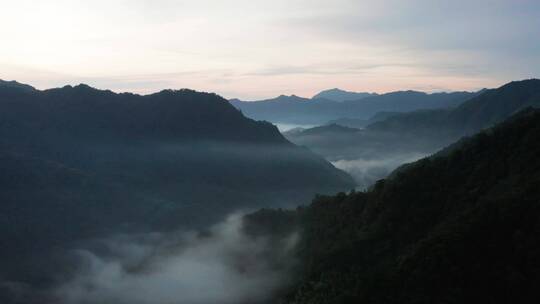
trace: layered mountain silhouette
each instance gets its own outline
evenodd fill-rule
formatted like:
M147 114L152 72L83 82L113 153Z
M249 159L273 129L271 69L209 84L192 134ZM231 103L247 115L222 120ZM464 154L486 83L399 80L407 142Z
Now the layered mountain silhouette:
M326 125L331 124L337 124L343 126L354 128L358 128L361 129L376 122L382 121L387 119L398 114L402 114L399 112L378 112L368 119L348 118L342 118L334 120L329 121Z
M285 235L291 231L302 231L302 240L296 255L301 263L297 282L284 298L283 303L530 303L539 299L540 273L540 193L537 188L540 183L540 111L526 108L500 125L463 140L432 156L408 165L398 170L388 179L378 181L369 191L316 198L310 206L292 211L262 210L247 217L250 223L246 229L256 234ZM478 99L477 103L487 102L487 98L526 91L535 94L536 80L510 84ZM507 100L508 103L524 103L529 95L516 95L526 98Z
M248 119L219 95L185 90L167 90L144 96L127 93L119 94L82 85L40 91L15 82L1 82L0 88L0 235L2 280L12 280L32 283L46 281L48 270L63 267L50 260L44 260L45 253L80 239L125 231L168 230L180 227L203 227L238 209L251 209L263 206L293 206L308 200L316 193L333 193L353 188L354 184L351 178L320 157L287 141L272 124Z
M277 100L252 103L267 110L290 107L290 118L308 108L332 110L338 104L372 114L360 117L335 116L336 122L347 121L350 125L335 123L315 128L288 132L285 138L271 123L252 120L218 95L187 90L166 90L151 95L119 94L82 85L40 91L18 82L0 81L0 283L0 303L20 303L20 290L45 291L73 269L64 251L83 240L126 233L175 230L179 228L203 228L235 210L292 207L307 201L319 192L311 205L288 211L264 209L246 217L243 230L255 240L281 240L298 231L301 242L296 246L294 283L279 300L285 303L461 303L465 302L530 303L539 297L537 287L540 283L539 194L540 113L533 108L540 106L540 80L515 81L496 89L473 93L428 94L406 91L348 101L280 96ZM398 99L414 109L430 103L425 109L402 113L394 107ZM355 182L338 167L349 170L355 166L362 168ZM360 184L367 190L328 196ZM387 174L401 163L421 159ZM292 144L289 139L318 153ZM328 119L321 113L317 120Z
M388 130L404 132L413 132L417 129L422 128L428 131L434 132L433 136L438 136L437 132L457 132L459 136L462 134L473 133L481 129L502 121L511 115L527 107L536 107L540 106L540 80L536 79L515 81L496 89L484 90L482 94L465 102L454 109L449 109L437 111L424 111L413 113L406 113L392 116L388 119L373 124L370 128L376 130Z
M379 112L407 112L422 109L435 109L453 107L472 97L478 93L461 92L428 94L415 91L399 91L378 95L365 96L359 99L353 100L338 101L321 97L311 99L303 98L294 95L288 96L283 95L273 99L259 101L247 102L236 99L230 100L231 104L238 108L248 117L259 120L265 120L278 123L285 123L303 125L321 125L333 120L347 118L366 120Z
M512 82L496 89L484 90L481 94L466 101L456 107L447 109L427 109L404 113L394 113L386 118L375 122L356 132L352 132L348 129L342 131L334 126L327 126L284 133L294 143L305 146L334 162L344 160L346 166L358 160L363 164L375 164L372 172L357 172L356 179L363 186L368 186L376 180L383 177L405 160L411 160L434 152L464 136L472 134L484 128L489 127L507 118L526 107L540 107L540 80L528 80Z
M312 99L326 99L340 102L352 100L359 100L364 98L379 95L375 93L359 92L355 92L347 91L336 88L333 89L325 90L313 96Z

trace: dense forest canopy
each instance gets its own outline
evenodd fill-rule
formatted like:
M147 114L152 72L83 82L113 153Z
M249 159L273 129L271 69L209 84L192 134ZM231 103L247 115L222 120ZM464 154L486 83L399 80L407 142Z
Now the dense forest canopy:
M279 235L287 232L284 226L302 230L302 240L296 252L303 264L298 268L302 278L285 298L287 303L529 303L539 298L540 274L540 198L538 190L540 183L540 110L527 109L517 114L504 123L466 139L436 154L400 168L390 178L378 181L369 191L317 197L310 206L292 211L262 210L248 217L248 228L255 233L271 233Z
M272 124L248 119L219 95L185 90L166 90L150 95L120 94L79 85L41 91L15 82L1 82L0 87L0 246L1 281L19 281L28 284L45 285L67 267L63 259L53 259L54 254L78 240L114 234L203 228L240 209L297 205L318 193L332 193L353 188L354 184L350 177L307 149L298 147L286 140Z
M488 90L454 108L380 114L378 120L362 130L335 124L287 133L287 137L332 138L327 151L374 153L400 153L409 147L434 149L477 131L481 133L461 139L434 154L398 168L385 179L378 180L365 190L348 192L355 186L350 177L307 149L292 144L270 123L250 120L218 95L185 90L167 90L152 95L118 94L81 85L42 91L16 82L0 82L0 165L2 245L0 299L7 303L53 301L98 303L115 299L125 304L149 291L160 293L163 301L176 301L177 292L163 284L169 279L185 280L170 272L187 263L215 265L200 273L226 282L217 292L204 299L207 303L230 294L229 302L266 303L268 299L288 303L461 303L465 302L528 303L539 297L536 286L540 286L539 195L540 112L534 109L540 100L540 81L527 80ZM70 248L83 248L92 261L88 269L65 252ZM259 211L214 225L233 211L263 208ZM310 206L295 207L318 194ZM192 280L198 287L216 281ZM142 248L145 253L138 256L128 248ZM255 281L258 289L247 292L245 288ZM137 292L125 293L121 287L137 288ZM198 295L190 293L190 299L202 299Z

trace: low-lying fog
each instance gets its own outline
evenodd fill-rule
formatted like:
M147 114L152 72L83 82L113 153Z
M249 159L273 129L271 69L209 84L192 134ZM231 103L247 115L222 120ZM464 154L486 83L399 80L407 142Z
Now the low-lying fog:
M273 122L273 124L277 127L280 132L286 132L295 129L299 128L306 129L315 127L318 125L302 124L282 123L277 123Z
M287 285L294 262L292 251L299 238L298 234L294 233L280 240L252 236L244 231L242 215L238 213L202 232L186 231L165 234L154 233L131 235L116 235L103 239L87 242L81 247L73 251L74 260L73 271L65 280L52 290L46 292L46 301L65 304L154 304L158 303L177 304L222 304L261 303Z
M361 158L349 160L345 159L337 160L331 162L335 167L349 173L355 180L358 184L358 189L362 190L367 188L375 182L388 176L395 169L404 164L416 161L427 156L426 154L418 153L406 153L394 156L387 156L379 158Z
M305 147L329 161L337 168L347 172L357 182L357 189L362 190L367 188L380 179L386 178L391 172L404 164L416 161L433 153L446 145L445 138L434 140L411 136L405 137L389 132L383 132L364 129L342 129L322 126L321 128L295 132L293 131L284 133L287 139L297 145Z

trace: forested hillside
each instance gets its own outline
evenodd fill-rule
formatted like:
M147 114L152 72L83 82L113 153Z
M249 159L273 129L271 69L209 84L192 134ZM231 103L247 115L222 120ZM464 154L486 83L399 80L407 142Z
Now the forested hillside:
M388 179L378 181L369 191L317 197L310 206L292 212L263 210L248 217L247 229L256 233L284 233L284 226L302 230L302 240L297 253L300 262L298 283L285 298L287 303L532 303L539 297L540 275L540 167L540 111L530 109L522 112L501 124L462 141L434 155L401 168Z
M473 134L484 128L488 128L527 107L540 107L540 80L534 79L511 82L496 89L485 90L477 96L470 99L455 108L447 109L427 109L404 113L395 113L354 132L346 128L337 128L331 125L310 129L292 131L285 133L286 137L296 144L307 147L350 172L361 186L369 186L376 180L384 177L392 170L404 162L409 162L423 156L431 154L465 136ZM367 167L371 169L360 170L356 167Z
M353 188L354 184L350 177L320 157L287 141L272 124L248 119L218 95L187 90L166 90L152 95L118 94L81 85L41 91L15 82L0 82L0 252L0 280L42 285L61 273L66 261L53 262L53 252L63 250L71 243L82 239L118 233L136 233L142 231L163 231L204 228L238 209L296 205L308 199L316 193L333 193Z

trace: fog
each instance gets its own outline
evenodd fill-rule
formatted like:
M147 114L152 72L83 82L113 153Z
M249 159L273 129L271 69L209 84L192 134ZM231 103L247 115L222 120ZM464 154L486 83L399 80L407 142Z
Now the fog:
M394 170L403 164L413 162L427 156L427 154L414 152L406 153L395 155L386 155L380 158L361 158L349 160L347 159L343 159L331 162L337 168L347 172L353 177L358 184L358 189L365 189L373 184L377 180L384 178Z
M284 134L289 140L297 145L306 147L332 163L335 167L348 173L355 180L358 190L364 190L380 179L386 178L391 172L403 164L413 162L432 154L452 142L445 136L433 139L420 136L402 135L398 133L366 129L355 131L354 130L323 127L318 129L310 129L300 132L288 132Z
M12 199L5 202L2 208L8 216L2 235L8 244L2 248L0 270L0 303L80 304L167 303L173 304L238 303L257 303L265 300L286 285L291 276L287 275L293 262L288 256L295 237L276 244L273 240L243 234L238 214L217 225L213 225L235 210L286 207L290 207L309 202L316 192L329 194L350 189L347 178L327 179L341 173L317 155L287 143L252 144L215 142L173 143L164 140L142 141L133 144L80 142L63 142L44 153L40 150L35 154L51 155L62 161L61 165L25 158L3 159L3 165L14 163L2 176L7 180L14 171L25 169L14 180L14 192L4 196ZM41 182L26 181L35 173ZM178 231L174 233L139 233L156 231ZM63 253L72 250L67 259Z
M206 232L185 231L167 234L158 233L133 235L119 235L96 241L74 252L78 260L75 274L71 278L53 290L53 294L60 304L105 304L109 303L124 304L139 304L162 303L176 304L245 303L261 303L287 285L289 274L294 263L291 253L298 239L298 234L294 233L285 238L272 241L268 238L250 236L242 230L242 214L234 214L222 222L213 226Z
M295 129L299 128L306 129L315 127L317 125L309 124L303 124L283 123L279 123L273 122L274 125L278 128L280 132L286 132Z

